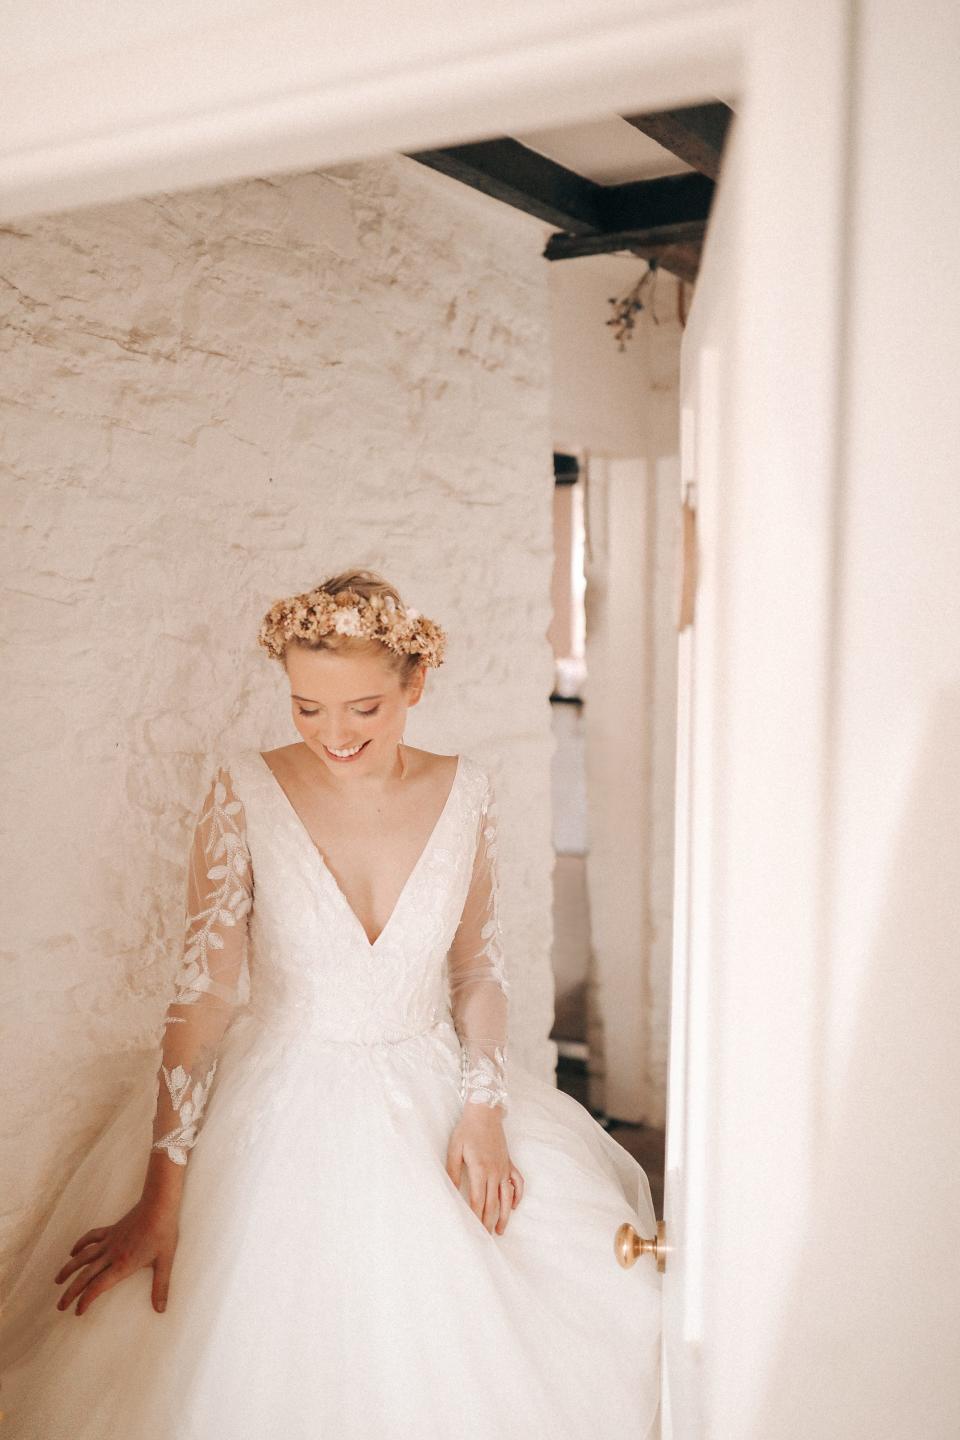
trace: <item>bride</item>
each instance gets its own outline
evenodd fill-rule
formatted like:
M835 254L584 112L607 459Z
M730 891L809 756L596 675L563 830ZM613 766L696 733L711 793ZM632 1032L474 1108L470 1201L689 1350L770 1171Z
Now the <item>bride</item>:
M588 1434L654 1436L659 1400L660 1278L654 1266L617 1267L612 1236L624 1219L649 1235L656 1225L646 1174L580 1104L514 1060L508 1045L508 987L499 916L496 800L488 772L471 756L434 754L403 743L407 710L421 699L427 668L442 664L447 637L378 575L358 569L271 606L257 640L284 671L299 742L270 750L224 747L211 765L188 851L185 938L157 1058L80 1163L53 1204L4 1301L0 1403L6 1440L102 1440L116 1429L132 1440L490 1440L583 1440Z

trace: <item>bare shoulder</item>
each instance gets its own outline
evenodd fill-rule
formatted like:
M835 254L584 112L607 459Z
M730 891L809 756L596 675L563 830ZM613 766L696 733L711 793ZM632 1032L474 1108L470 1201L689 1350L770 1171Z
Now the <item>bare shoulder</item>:
M460 755L439 754L403 744L413 773L418 774L425 779L440 782L452 779L460 760Z
M459 755L435 755L432 750L417 750L416 746L403 742L403 748L407 753L407 759L423 775L443 775L450 776L456 768L460 759Z
M294 742L290 744L261 752L264 758L281 757L285 757L291 752L300 752L306 748L303 742Z
M276 772L288 768L291 764L295 765L306 747L303 742L295 742L290 744L259 752L265 763Z

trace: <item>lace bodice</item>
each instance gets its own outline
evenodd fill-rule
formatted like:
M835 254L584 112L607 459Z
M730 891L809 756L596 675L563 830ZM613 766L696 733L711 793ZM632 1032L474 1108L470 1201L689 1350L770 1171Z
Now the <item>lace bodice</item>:
M198 1139L226 1031L239 1014L274 1032L370 1045L392 1044L446 1022L454 1027L460 1050L460 1101L506 1108L508 997L499 909L496 796L486 770L461 754L447 800L382 932L372 944L269 766L257 750L243 750L215 762L194 826L188 854L183 950L164 1020L152 1145L182 1165Z

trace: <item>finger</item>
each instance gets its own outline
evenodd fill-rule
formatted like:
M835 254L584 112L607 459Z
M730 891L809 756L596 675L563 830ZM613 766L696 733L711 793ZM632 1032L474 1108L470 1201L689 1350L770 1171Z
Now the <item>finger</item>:
M524 1192L524 1178L514 1165L511 1169L511 1176L514 1182L515 1190L513 1203L515 1208L519 1204Z
M514 1188L510 1179L501 1181L500 1188L500 1212L496 1227L497 1233L502 1235L506 1228L513 1203Z
M57 1308L65 1311L80 1293L88 1277L83 1273L79 1273L72 1282L60 1295L57 1302ZM82 1270L86 1270L85 1262Z
M462 1149L458 1146L452 1146L448 1153L446 1169L449 1176L453 1184L459 1189L462 1172Z
M117 1283L123 1276L108 1262L104 1269L99 1271L81 1295L76 1307L75 1313L79 1315L83 1314L100 1294L107 1290Z
M470 1183L469 1191L470 1197L470 1207L483 1224L483 1212L486 1199L486 1186L484 1177L481 1173L477 1173L477 1169L475 1165L472 1170L468 1167Z
M499 1185L496 1176L489 1176L486 1182L484 1207L482 1219L486 1229L492 1233L499 1211Z
M106 1247L102 1245L90 1254L80 1255L64 1263L60 1270L54 1278L56 1284L60 1284L70 1276L76 1270L96 1260L106 1253Z
M74 1255L86 1245L96 1241L102 1240L110 1227L98 1227L87 1232L79 1238L71 1249L70 1254Z
M88 1265L77 1275L60 1297L57 1303L57 1309L66 1310L96 1275L110 1263L109 1259L105 1259L104 1264L98 1265L95 1269Z
M157 1311L162 1311L166 1308L169 1291L170 1276L172 1265L169 1259L165 1259L154 1262L154 1278L152 1290L152 1301Z

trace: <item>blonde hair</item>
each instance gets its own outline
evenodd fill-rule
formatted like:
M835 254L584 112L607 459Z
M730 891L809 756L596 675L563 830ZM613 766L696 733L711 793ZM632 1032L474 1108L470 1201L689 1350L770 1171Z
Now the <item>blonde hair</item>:
M446 637L440 626L405 605L397 589L375 571L354 568L329 577L309 591L274 602L261 622L257 641L274 658L285 664L288 645L295 644L311 650L328 650L347 653L368 651L373 644L381 648L404 688L408 687L421 664L439 666L443 661Z

